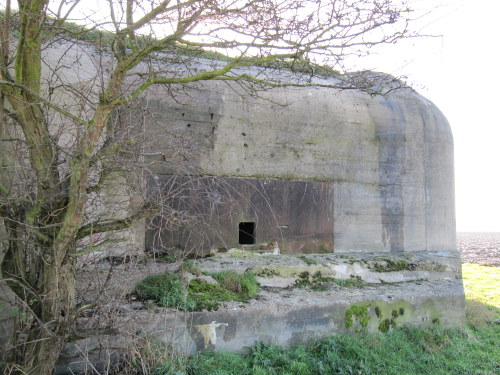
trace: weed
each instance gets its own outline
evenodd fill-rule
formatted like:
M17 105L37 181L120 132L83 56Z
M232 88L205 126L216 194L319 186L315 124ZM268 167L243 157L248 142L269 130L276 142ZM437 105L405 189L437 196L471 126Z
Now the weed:
M177 261L177 259L175 256L168 254L161 254L157 256L156 256L154 260L158 263L173 263Z
M328 283L329 283L335 280L330 277L326 277L322 275L321 271L317 271L311 275L308 271L304 271L299 274L295 284L296 287L305 287L309 286L312 289L318 291L323 291L328 289Z
M191 280L186 290L179 275L177 274L169 274L149 276L136 286L136 290L138 297L143 300L152 299L158 306L165 307L174 307L186 311L217 310L221 302L230 301L236 301L245 302L257 295L259 287L252 272L247 272L241 275L231 271L210 274L219 284L212 284L200 279L195 279ZM197 265L187 266L191 273L199 271Z
M280 276L280 273L277 271L273 269L265 268L261 268L263 269L258 269L253 271L255 276L257 276L267 278L271 278L276 276Z

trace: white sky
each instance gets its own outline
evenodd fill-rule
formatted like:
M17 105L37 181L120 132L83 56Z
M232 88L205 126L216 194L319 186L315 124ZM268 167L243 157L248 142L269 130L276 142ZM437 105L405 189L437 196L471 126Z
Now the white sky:
M393 47L384 48L383 57L377 63L381 70L398 75L406 74L417 90L435 103L446 116L451 125L454 136L455 146L456 206L457 231L500 231L500 117L497 113L500 109L500 76L498 72L500 65L500 53L498 49L500 34L498 26L500 10L500 2L495 0L423 0L419 2L430 9L438 4L443 4L425 22L431 22L424 31L442 37L406 41Z

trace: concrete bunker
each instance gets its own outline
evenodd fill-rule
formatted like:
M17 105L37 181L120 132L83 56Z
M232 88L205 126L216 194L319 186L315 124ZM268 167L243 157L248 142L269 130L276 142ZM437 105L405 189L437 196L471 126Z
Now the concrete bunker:
M165 103L158 92L149 94L148 103L151 113L146 122L149 132L155 133L156 124L161 124L182 141L184 147L194 151L184 163L189 172L178 178L175 157L167 157L168 163L157 159L153 168L154 177L148 182L150 191L162 191L168 204L197 218L204 228L196 233L186 226L167 228L160 218L154 218L146 234L145 250L166 251L172 248L181 248L191 252L240 246L238 223L254 222L256 229L254 239L256 244L278 242L282 252L386 252L447 251L456 249L453 158L453 139L448 122L436 107L413 90L401 89L387 96L371 96L359 91L341 91L320 87L270 89L257 96L250 95L237 87L209 82L189 93L184 105ZM167 145L161 137L152 137L149 147L151 151L166 150ZM185 184L180 195L167 197L181 183Z

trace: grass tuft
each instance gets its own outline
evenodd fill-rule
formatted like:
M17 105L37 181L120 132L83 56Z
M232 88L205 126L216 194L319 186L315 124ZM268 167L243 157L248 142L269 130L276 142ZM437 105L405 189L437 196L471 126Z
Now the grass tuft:
M151 299L160 307L174 307L184 311L193 309L195 304L187 298L187 294L181 279L179 275L171 273L172 274L153 275L146 278L137 285L136 290L138 297L144 300Z
M201 279L195 279L191 280L186 288L179 274L175 273L149 276L137 285L136 290L137 296L143 300L151 300L161 307L173 307L185 311L217 310L221 302L233 301L246 302L250 299L256 297L259 290L259 286L252 272L248 272L240 274L230 271L209 274L219 283L213 284ZM197 275L201 274L199 267L191 263L184 262L181 271L187 272Z

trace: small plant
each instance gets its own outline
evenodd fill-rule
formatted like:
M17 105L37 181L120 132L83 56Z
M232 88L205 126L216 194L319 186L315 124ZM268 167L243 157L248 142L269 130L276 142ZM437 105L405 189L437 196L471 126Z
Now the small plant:
M266 268L261 268L263 269L258 269L253 271L254 275L257 276L267 278L271 278L276 276L280 276L280 273L274 269Z
M329 287L329 285L334 279L330 277L326 277L322 275L321 271L318 271L311 275L308 271L304 271L299 274L295 284L296 287L309 287L313 290L318 291L326 291Z

